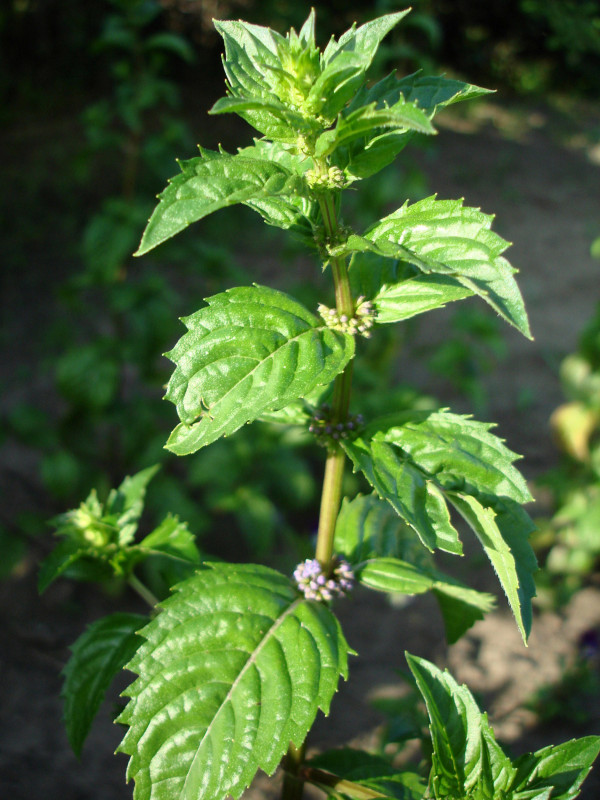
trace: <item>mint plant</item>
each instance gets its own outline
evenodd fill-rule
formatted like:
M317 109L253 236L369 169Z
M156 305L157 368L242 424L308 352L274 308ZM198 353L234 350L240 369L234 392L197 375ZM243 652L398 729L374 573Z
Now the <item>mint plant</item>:
M180 163L181 171L165 189L142 237L140 256L211 213L239 202L251 208L268 224L287 229L308 243L332 279L333 295L311 310L284 292L260 285L234 287L207 299L205 306L183 320L187 331L167 356L176 365L166 393L180 418L166 445L176 455L192 454L255 421L307 427L327 452L315 553L288 575L262 565L201 561L187 526L171 516L138 543L135 537L151 469L128 479L102 503L93 493L82 506L57 520L61 542L42 567L42 588L61 574L107 572L126 578L155 608L149 621L121 613L93 624L76 643L65 673L66 722L73 747L79 752L102 694L116 670L124 666L138 676L124 693L130 699L117 721L129 728L118 750L130 756L127 774L138 800L221 800L240 797L259 769L271 774L284 760L283 798L299 798L307 781L332 797L458 800L568 800L575 797L600 747L600 737L591 736L510 760L468 690L422 657L406 656L429 715L432 757L428 772L397 768L383 759L359 752L335 751L307 761L304 743L320 708L326 714L353 652L334 613L334 601L348 594L356 583L377 591L410 595L435 593L451 643L493 606L493 597L462 584L434 566L433 551L463 554L458 518L472 529L497 573L524 641L531 630L535 559L527 538L534 527L521 505L532 499L512 453L491 431L492 426L449 411L402 408L384 418L366 419L352 393L353 363L362 337L376 337L378 329L476 294L527 337L531 333L512 267L502 255L508 244L491 230L491 217L456 200L428 199L404 205L363 231L350 230L342 221L343 192L389 165L416 133L434 134L433 119L443 106L484 95L485 89L441 77L390 75L370 86L365 76L382 39L409 11L390 14L350 30L320 51L315 42L314 10L299 31L285 35L240 21L215 23L224 40L228 92L211 113L237 113L262 135L235 154L200 149L200 156ZM187 574L158 605L135 572L141 561L155 558L176 560ZM374 491L343 500L343 475L348 462Z

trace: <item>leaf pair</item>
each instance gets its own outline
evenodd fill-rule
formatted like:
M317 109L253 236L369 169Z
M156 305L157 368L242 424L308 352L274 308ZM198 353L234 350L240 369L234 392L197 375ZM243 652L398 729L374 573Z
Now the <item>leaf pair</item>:
M524 479L512 463L516 457L499 439L489 432L490 425L448 412L412 411L371 423L354 441L343 441L342 445L357 470L361 471L375 490L415 532L425 547L460 554L463 547L448 510L448 503L465 519L481 543L497 574L509 601L522 636L525 642L531 626L531 598L536 594L532 575L536 568L536 560L526 538L534 526L519 504L531 499Z

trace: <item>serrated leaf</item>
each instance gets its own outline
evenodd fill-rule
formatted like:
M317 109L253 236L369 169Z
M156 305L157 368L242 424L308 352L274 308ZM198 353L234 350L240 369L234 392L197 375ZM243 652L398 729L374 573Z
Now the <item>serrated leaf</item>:
M180 163L181 173L173 178L159 197L159 203L152 215L145 230L139 247L135 255L142 255L183 230L189 225L222 208L236 204L264 200L281 194L290 195L300 186L298 177L277 163L236 155L203 151L203 155Z
M168 386L166 397L176 404L181 423L171 435L166 447L179 455L190 453L234 431L268 411L276 411L305 396L318 386L330 383L354 355L354 337L327 328L303 306L284 293L263 286L235 288L209 298L207 307L183 320L188 330L168 356L177 366Z
M519 503L524 503L532 500L527 484L521 473L513 466L513 462L520 457L506 447L502 440L490 432L494 423L482 423L466 415L458 415L444 410L436 411L412 411L382 419L367 428L365 436L372 432L375 439L392 444L397 447L415 463L424 473L435 477L437 483L444 488L471 487L480 493L509 497Z
M63 671L64 683L61 695L64 700L64 716L67 733L73 751L79 756L94 719L113 679L133 656L142 640L134 634L148 621L146 617L137 614L116 613L92 623L70 648L72 654Z
M405 102L401 97L393 106L379 110L375 108L374 104L360 108L346 115L339 117L335 128L324 132L317 140L315 146L315 156L324 157L330 155L340 146L348 146L353 140L363 137L380 129L412 130L427 134L432 134L436 132L426 115L412 103Z
M362 472L381 498L385 499L417 534L425 546L430 550L437 548L456 554L462 553L462 547L456 530L452 524L443 496L433 480L429 478L396 448L385 442L358 436L354 441L342 441L342 446L352 461L355 469Z
M325 605L301 598L286 577L263 566L212 564L176 587L174 595L162 603L162 612L139 633L146 639L127 668L140 675L125 693L132 698L118 720L130 727L119 749L131 756L127 774L136 781L134 800L221 800L230 794L237 799L259 769L272 773L291 742L300 747L320 707L327 714L340 675L346 677L348 648L336 618Z
M406 653L406 658L427 707L433 746L432 775L436 797L465 797L476 787L481 790L489 781L499 795L511 781L514 771L509 760L501 750L487 721L487 716L481 713L467 686L459 686L447 671L443 672L426 660Z
M531 628L532 616L531 598L535 596L535 585L531 574L537 569L536 560L527 538L534 528L533 524L526 513L513 501L506 499L485 507L476 497L456 492L447 492L448 499L469 525L481 543L496 573L506 595L525 645Z
M429 197L410 206L406 204L377 223L365 233L364 238L371 241L386 255L407 260L425 273L443 274L454 278L464 287L479 296L526 336L531 338L528 321L522 298L514 277L516 271L502 255L509 244L490 229L493 218L477 209L463 206L461 201L444 201Z
M396 558L372 558L362 566L358 572L357 577L360 583L372 589L379 591L412 595L420 594L432 589L434 582L430 576L412 564Z
M195 538L189 530L186 522L182 522L174 515L168 514L158 527L142 540L138 545L138 549L169 556L196 564L200 561L200 557Z
M474 99L492 93L494 91L443 76L435 76L425 75L417 72L399 79L392 73L369 87L365 87L358 92L348 108L352 109L375 102L380 109L384 104L393 105L401 97L408 101L415 103L422 109L432 116L441 109L454 103Z
M574 739L556 746L552 745L533 753L525 754L515 761L516 773L511 787L515 800L527 800L531 797L543 796L544 791L553 800L572 800L579 796L580 788L600 750L600 736L589 736L579 739Z
M441 76L421 76L417 73L398 80L393 73L370 87L362 87L349 104L348 111L353 111L363 106L375 103L378 109L393 105L401 99L416 104L431 120L438 110L455 102L472 99L488 93L485 89ZM365 136L364 140L354 142L340 164L345 170L348 178L363 179L376 173L392 162L410 141L414 131L385 131Z
M400 12L384 15L359 27L354 26L343 34L338 41L332 38L322 54L322 73L313 85L309 94L309 100L322 116L333 119L352 97L364 82L366 72L370 66L382 40L409 11L409 9Z

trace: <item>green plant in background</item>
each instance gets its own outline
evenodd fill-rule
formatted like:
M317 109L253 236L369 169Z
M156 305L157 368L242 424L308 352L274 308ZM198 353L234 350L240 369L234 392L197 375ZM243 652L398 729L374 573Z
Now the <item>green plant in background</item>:
M65 673L66 720L72 745L79 752L105 686L123 664L138 676L125 693L130 699L117 721L129 728L119 750L130 756L127 778L135 780L135 798L158 800L239 797L260 768L270 775L284 759L283 798L299 798L307 781L331 796L499 800L567 800L575 797L600 747L600 738L591 736L510 760L468 690L422 657L406 656L430 719L431 763L423 772L395 769L388 760L354 751L349 755L334 751L307 761L303 745L319 709L327 713L340 677L347 678L350 648L332 606L357 583L380 592L409 595L435 593L451 643L492 607L493 597L465 586L435 567L433 551L462 554L462 542L450 508L471 528L496 571L525 642L530 629L535 559L527 539L533 527L521 504L531 499L525 481L513 464L516 457L490 430L491 426L443 409L401 409L382 417L367 416L352 390L353 361L364 339L376 340L380 328L477 294L527 337L530 329L512 268L502 254L508 245L490 229L492 218L457 201L430 198L402 206L363 231L353 231L341 220L344 190L388 166L416 132L432 134L434 114L448 104L483 95L485 90L454 80L414 75L398 80L394 73L369 86L365 76L382 40L408 12L403 10L351 29L321 50L316 46L313 11L300 30L284 35L239 21L215 23L224 40L228 94L212 108L212 113L236 112L262 135L235 154L205 150L185 162L162 194L137 251L141 256L215 210L241 203L258 212L265 222L294 232L308 244L332 279L333 301L325 297L312 311L289 294L261 285L239 286L209 297L204 307L183 320L187 331L167 356L176 364L166 394L181 418L166 444L171 452L185 456L234 434L248 423L266 421L310 432L326 453L316 550L289 575L259 564L202 561L180 521L170 518L137 544L134 536L149 472L129 478L102 505L92 494L81 508L58 520L61 542L42 567L42 589L60 575L91 565L129 580L153 605L152 619L117 614L93 624L76 643ZM135 571L157 558L173 560L191 574L173 586L171 596L156 605ZM346 461L365 477L373 492L342 499Z
M578 351L567 356L561 364L560 373L563 389L568 401L553 412L551 423L555 439L566 456L565 463L540 481L552 490L555 509L552 518L539 521L533 544L544 556L543 569L540 574L540 583L552 601L559 604L567 601L598 569L600 554L598 531L600 524L600 305L587 325L580 338Z

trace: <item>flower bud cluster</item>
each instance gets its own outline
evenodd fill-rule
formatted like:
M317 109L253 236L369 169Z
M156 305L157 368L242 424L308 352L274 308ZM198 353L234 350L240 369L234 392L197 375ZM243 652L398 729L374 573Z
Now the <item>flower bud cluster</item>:
M314 434L318 443L326 447L330 446L333 442L350 439L357 434L364 423L363 415L349 415L345 421L336 423L331 420L331 408L325 403L315 412L312 418L308 429L310 433Z
M308 600L329 601L336 597L341 597L354 588L354 574L348 562L342 559L336 559L329 575L324 574L321 564L317 559L307 559L297 566L293 575L299 590Z
M327 326L336 330L353 335L360 334L366 338L370 338L371 334L370 330L373 326L376 315L371 301L366 301L363 295L357 299L354 316L350 317L345 314L341 314L334 308L329 308L323 304L319 304L317 309Z
M321 191L334 190L343 188L346 182L343 171L338 166L330 166L327 173L318 173L316 170L310 169L303 174L311 190L318 192Z

